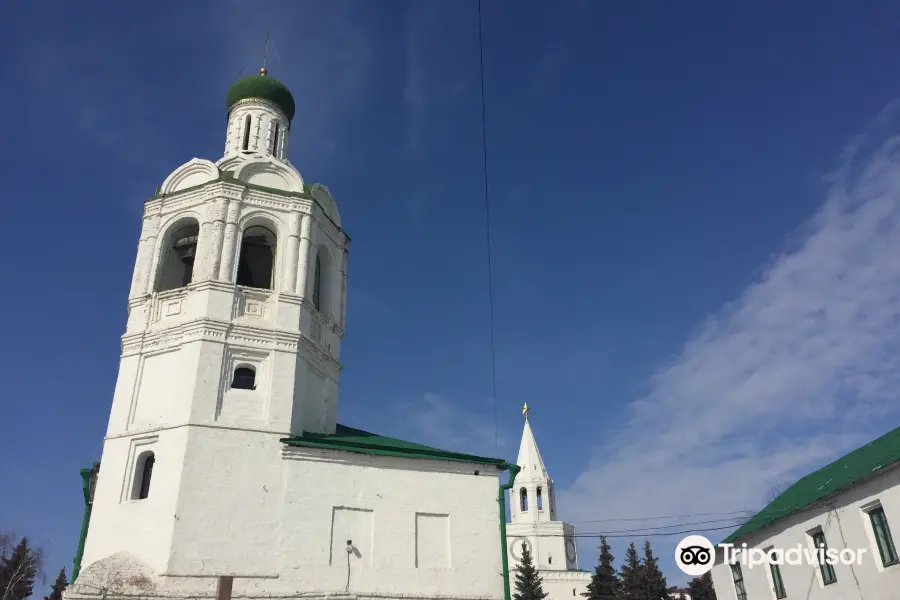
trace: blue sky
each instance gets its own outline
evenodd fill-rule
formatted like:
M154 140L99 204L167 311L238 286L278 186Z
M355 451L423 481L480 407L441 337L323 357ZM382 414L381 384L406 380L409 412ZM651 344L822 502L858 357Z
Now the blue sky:
M71 566L83 507L78 470L99 457L114 383L143 202L173 169L195 156L217 159L224 144L224 95L234 78L257 71L267 30L274 38L269 71L292 89L299 107L292 130L291 159L306 179L330 186L352 239L340 420L349 425L456 449L515 457L522 423L519 408L527 400L543 456L557 484L561 514L585 533L634 528L636 522L592 521L758 508L771 486L813 469L896 425L900 282L900 168L892 162L900 79L900 27L892 3L782 3L531 1L484 0L484 31L495 307L498 428L495 432L491 381L476 8L475 1L73 3L36 1L3 5L0 64L8 90L0 96L7 141L0 149L5 175L4 244L2 312L7 318L0 355L7 374L3 396L5 459L1 464L0 529L28 535L48 550L47 572ZM670 557L679 537L652 538L673 583L682 581ZM596 543L581 541L582 568L594 566Z

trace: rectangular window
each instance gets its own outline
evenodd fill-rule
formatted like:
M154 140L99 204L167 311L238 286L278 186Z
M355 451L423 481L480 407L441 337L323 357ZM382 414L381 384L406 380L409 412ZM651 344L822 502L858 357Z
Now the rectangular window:
M826 561L827 546L824 534L821 530L812 535L814 545L819 552L820 569L824 586L837 582L836 575L833 566Z
M786 593L779 565L770 563L770 568L773 584L773 589L776 599L780 600L786 598Z
M737 600L747 600L746 590L745 592L743 577L741 567L739 563L731 564L731 568Z
M875 539L882 562L885 567L898 564L898 556L890 531L883 508L879 507L869 512L869 516L871 521Z

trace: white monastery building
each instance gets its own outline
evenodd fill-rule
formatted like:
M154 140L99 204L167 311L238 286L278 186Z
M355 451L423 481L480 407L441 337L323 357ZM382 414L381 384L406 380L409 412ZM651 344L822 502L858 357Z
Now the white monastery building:
M145 206L130 293L118 375L100 462L83 471L86 511L72 585L65 592L66 599L161 598L397 598L498 600L504 597L504 530L502 472L519 470L503 460L445 451L338 425L341 344L346 325L348 237L327 187L307 184L287 157L295 108L290 91L263 71L238 81L228 91L224 154L217 162L196 158L172 171ZM533 495L543 484L549 505L514 512L516 534L531 538L547 567L575 565L575 555L558 540L537 540L538 531L563 531L564 525L548 520L554 509L552 488L526 424L529 444L519 461L540 466L522 479Z
M507 527L507 540L510 570L521 561L523 545L528 548L542 581L542 588L549 596L549 600L563 600L574 597L581 599L591 579L591 573L579 569L574 526L557 520L557 507L553 484L538 448L529 420L529 409L527 405L523 408L525 423L516 464L521 469L515 479L510 498L511 522Z
M725 564L722 548L718 550L712 577L718 600L777 600L800 598L807 600L895 600L900 598L900 563L895 535L900 528L900 427L800 480L722 542L762 550L800 548L814 553L817 548L839 551L850 549L860 557L856 564L830 564L826 561L798 564L748 566L749 561Z

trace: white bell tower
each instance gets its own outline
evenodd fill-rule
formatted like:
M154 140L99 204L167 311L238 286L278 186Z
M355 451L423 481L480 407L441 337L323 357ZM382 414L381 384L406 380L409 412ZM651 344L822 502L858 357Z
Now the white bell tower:
M521 470L516 477L514 486L510 491L511 523L507 526L508 548L511 569L521 560L523 543L529 547L535 566L543 575L543 571L574 571L578 569L577 551L574 535L574 526L556 520L556 501L554 487L536 443L529 419L530 408L526 404L523 408L525 423L517 459L517 463Z
M228 92L225 153L217 162L195 158L169 174L154 197L146 201L131 288L119 369L95 492L83 564L126 550L139 557L158 573L213 572L220 568L178 548L191 548L190 540L228 547L227 527L210 519L244 510L279 512L273 496L254 483L260 476L280 477L282 444L278 440L290 435L335 433L340 372L340 350L346 322L347 251L349 241L330 193L322 184L307 185L286 155L295 105L289 90L262 70L260 75L239 79ZM246 506L246 497L261 498ZM259 535L269 535L263 523Z

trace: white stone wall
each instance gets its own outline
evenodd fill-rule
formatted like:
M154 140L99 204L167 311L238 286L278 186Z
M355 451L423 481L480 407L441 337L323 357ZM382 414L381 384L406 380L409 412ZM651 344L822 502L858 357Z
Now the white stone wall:
M575 571L541 571L542 583L542 588L548 595L548 600L583 600L582 594L586 592L591 578L591 574L587 572Z
M502 596L499 526L496 499L500 472L493 466L369 456L337 451L285 447L277 436L223 428L189 427L165 431L146 440L157 454L150 495L144 500L129 500L118 493L127 486L131 463L111 460L102 464L84 562L86 570L94 562L125 550L160 576L160 592L181 595L207 590L220 575L235 576L234 594L338 593L346 588L348 571L346 540L354 541L349 567L351 593L498 598ZM125 438L107 441L108 448L131 445ZM116 455L130 455L122 448Z
M781 572L787 598L802 598L810 600L896 600L900 595L900 565L883 567L873 535L867 510L875 503L880 503L884 510L896 545L900 543L900 469L890 468L879 475L827 500L833 507L827 506L793 515L737 541L764 550L772 547L785 549L795 547L799 544L812 549L809 531L820 526L824 532L828 548L841 549L866 550L861 566L834 565L837 582L823 586L820 570L814 566L782 565ZM748 600L775 600L769 567L765 565L752 568L742 564L744 584ZM718 600L737 600L730 568L722 563L720 551L711 573Z

